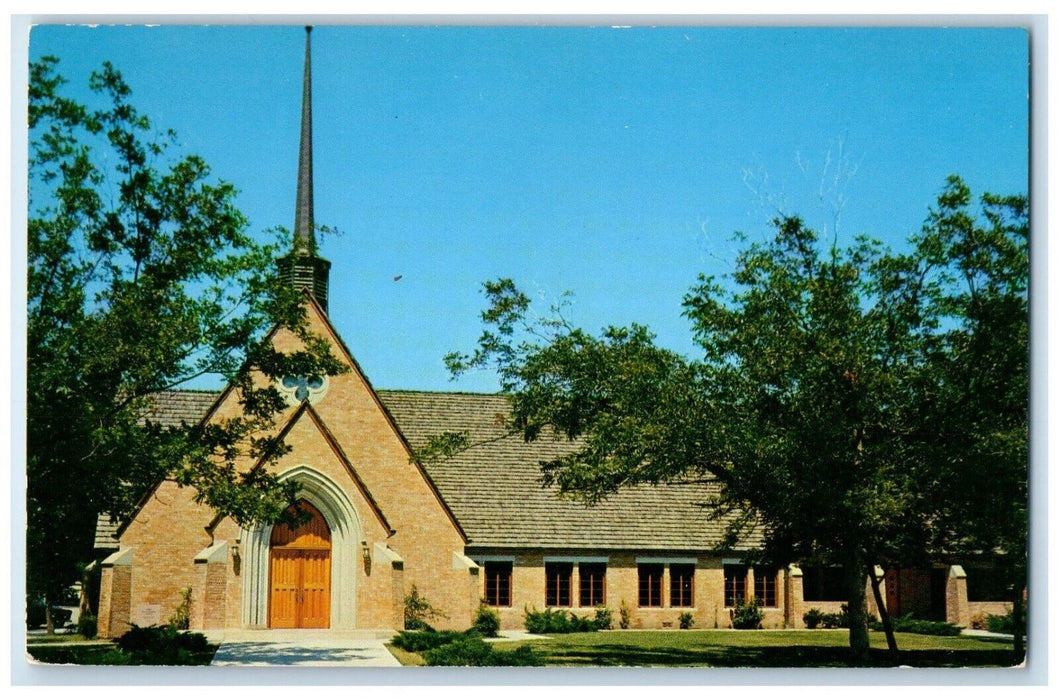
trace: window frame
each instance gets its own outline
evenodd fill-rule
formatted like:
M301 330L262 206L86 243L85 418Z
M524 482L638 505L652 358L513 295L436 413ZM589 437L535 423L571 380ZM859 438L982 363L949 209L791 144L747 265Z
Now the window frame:
M572 590L573 562L566 562L556 561L544 563L545 587L545 606L552 608L567 608L572 607Z
M665 568L665 564L658 563L639 562L637 566L638 572L638 608L660 608L664 607L663 592L663 584ZM657 594L657 603L653 602ZM645 581L645 573L648 575Z
M486 560L480 564L483 570L484 598L487 605L500 608L512 607L513 591L513 560ZM502 601L502 590L506 595L506 602ZM491 576L495 579L495 584L491 586ZM506 584L502 589L500 585L502 581Z
M669 564L670 582L670 607L677 608L695 608L695 580L696 564L678 563Z
M740 603L745 603L747 599L746 595L747 591L748 565L743 564L731 564L723 564L724 586L724 608L733 608Z
M778 591L778 568L767 567L759 569L755 566L754 571L754 596L762 607L773 608L779 607L778 602L779 598ZM771 603L768 596L771 592Z
M593 607L606 604L606 588L607 564L602 562L578 562L578 599L579 607ZM595 594L597 586L599 590L598 600ZM590 575L586 578L586 568ZM594 575L598 571L598 579ZM586 592L589 594L586 602Z

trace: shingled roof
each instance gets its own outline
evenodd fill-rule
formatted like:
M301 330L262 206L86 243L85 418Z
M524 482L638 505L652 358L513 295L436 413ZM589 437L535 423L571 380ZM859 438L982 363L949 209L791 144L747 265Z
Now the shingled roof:
M202 419L219 395L217 391L181 390L160 392L154 395L154 400L144 419L166 426L194 425ZM112 521L109 514L101 514L97 519L94 544L95 549L113 550L118 548L117 532L120 526L120 522Z
M641 551L703 551L715 547L722 538L725 521L711 518L709 509L702 506L716 495L716 485L690 484L629 487L593 506L560 496L554 487L541 487L539 463L574 449L568 440L543 439L528 443L516 435L507 435L502 423L510 407L503 395L380 390L378 396L413 449L421 448L431 436L446 432L467 431L473 446L451 457L424 465L441 495L468 536L468 548L497 549L525 548L634 550ZM217 394L168 392L160 401L154 416L184 416L197 405L200 419ZM97 528L97 547L115 548L114 527L106 520L107 528Z
M167 391L156 394L151 410L146 414L146 419L168 426L179 426L183 424L194 425L199 422L218 397L220 392L195 390L185 390L181 391Z
M529 443L516 435L506 435L502 422L508 411L508 399L502 395L389 391L377 392L413 449L423 446L430 436L445 432L468 431L473 446L449 458L425 465L435 484L469 537L469 547L496 548L579 548L654 550L701 550L713 548L722 538L725 522L710 518L710 510L702 506L717 494L716 487L705 483L630 487L592 506L561 497L555 487L543 488L540 482L539 464L574 449L568 440L542 439Z

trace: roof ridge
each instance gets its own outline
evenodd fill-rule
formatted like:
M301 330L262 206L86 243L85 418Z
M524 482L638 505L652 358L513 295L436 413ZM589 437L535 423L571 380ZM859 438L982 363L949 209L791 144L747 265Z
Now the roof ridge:
M178 388L164 389L152 392L147 395L152 395L169 393L186 394L218 394L223 391L223 387L215 389L184 389Z
M405 394L421 394L441 396L477 396L503 398L508 398L510 394L499 392L459 391L453 391L422 389L376 389L377 392L392 394L400 393Z

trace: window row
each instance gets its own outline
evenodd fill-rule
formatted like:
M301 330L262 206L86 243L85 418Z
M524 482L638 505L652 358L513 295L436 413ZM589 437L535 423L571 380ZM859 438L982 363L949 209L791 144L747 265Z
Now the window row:
M676 564L669 564L670 573L669 584L669 607L694 607L694 584L695 564ZM639 589L638 602L639 607L662 607L663 580L665 565L657 562L657 564L638 564Z
M572 607L572 576L574 563L545 563L545 604L550 607ZM605 591L606 563L579 563L578 568L578 603L582 608L605 604ZM512 562L488 562L484 563L485 581L485 600L488 605L508 608L511 604L511 588Z
M737 603L748 601L748 588L749 568L745 565L726 565L724 567L724 607L735 607ZM778 574L776 568L755 568L753 578L753 595L762 607L777 607L777 584Z
M573 570L575 565L570 562L547 562L545 566L545 605L549 607L572 607L574 603ZM577 605L581 607L592 607L606 603L606 563L578 563ZM513 564L508 561L488 561L484 563L485 600L488 605L503 607L511 607L512 572ZM638 607L662 607L665 564L638 564ZM695 564L669 564L669 607L694 607L694 590Z

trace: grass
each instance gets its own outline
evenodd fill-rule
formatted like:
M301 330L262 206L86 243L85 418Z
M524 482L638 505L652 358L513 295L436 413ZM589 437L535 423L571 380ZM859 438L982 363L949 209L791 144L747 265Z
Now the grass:
M99 640L86 638L79 634L67 633L68 634L39 635L27 636L27 644L36 646L38 645L61 644L88 643L106 643Z
M402 666L422 666L426 665L424 660L420 654L414 652L410 652L388 643L384 645L389 650Z
M582 667L631 666L636 667L777 667L849 667L848 630L800 630L766 631L700 630L672 631L613 631L556 635L547 639L497 643L498 648L510 650L527 643L543 656L547 666ZM866 665L884 667L903 665L918 667L1005 667L1011 665L1012 643L1007 641L967 637L946 637L898 633L896 637L900 653L896 665L886 650L885 635L871 632L872 651ZM418 654L393 652L404 665L420 665L422 661Z
M131 657L118 649L112 640L88 640L79 635L71 634L48 636L35 636L27 638L27 654L38 662L48 664L67 664L98 666L133 665ZM217 645L210 645L205 652L189 654L186 665L204 666L210 664L217 649Z

